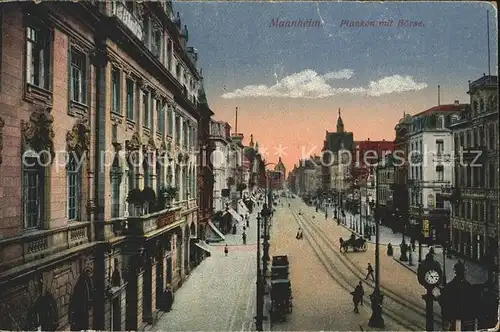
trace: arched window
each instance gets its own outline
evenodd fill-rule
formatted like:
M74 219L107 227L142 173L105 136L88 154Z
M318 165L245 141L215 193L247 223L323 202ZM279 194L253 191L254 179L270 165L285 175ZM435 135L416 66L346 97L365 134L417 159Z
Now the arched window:
M28 149L23 155L22 166L22 186L23 212L24 228L28 229L33 228L41 227L44 216L45 190L45 169L44 156Z
M81 209L82 187L82 167L83 167L81 163L82 159L76 155L76 154L73 150L69 155L68 166L67 164L68 201L67 205L68 209L68 220L72 221L81 219Z

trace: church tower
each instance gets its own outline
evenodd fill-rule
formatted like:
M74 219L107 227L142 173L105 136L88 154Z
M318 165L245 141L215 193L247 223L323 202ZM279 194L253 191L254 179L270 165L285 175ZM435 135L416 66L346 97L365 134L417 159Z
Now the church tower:
M338 114L337 127L337 133L343 133L344 131L344 126L343 121L341 117L341 115L340 108L339 108L338 112L339 116Z

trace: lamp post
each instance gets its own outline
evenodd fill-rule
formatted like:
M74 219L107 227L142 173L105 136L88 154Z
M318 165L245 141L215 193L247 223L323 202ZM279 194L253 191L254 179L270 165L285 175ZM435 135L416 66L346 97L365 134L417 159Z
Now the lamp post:
M369 320L368 325L371 327L380 328L384 328L385 324L384 320L382 316L382 306L383 296L380 290L380 259L379 254L380 248L380 230L378 216L379 218L379 196L378 192L379 186L379 178L378 173L379 167L377 164L376 169L376 190L375 188L376 196L376 216L375 220L376 224L376 237L375 260L375 285L373 293L370 296L371 300L372 314Z
M257 246L257 270L256 293L257 296L256 301L256 310L255 323L257 331L263 331L263 293L261 288L262 282L262 276L260 262L260 226L261 216L259 211L257 218L257 239L258 237Z

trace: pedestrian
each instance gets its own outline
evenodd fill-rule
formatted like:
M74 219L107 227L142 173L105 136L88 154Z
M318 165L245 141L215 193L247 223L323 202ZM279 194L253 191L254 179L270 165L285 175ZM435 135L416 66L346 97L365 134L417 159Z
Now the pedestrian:
M387 255L389 256L393 256L393 248L391 243L389 243L387 247ZM402 251L404 250L402 245Z
M362 300L364 295L364 291L362 286L362 282L360 280L359 283L355 288L353 292L351 292L351 294L353 297L354 311L355 313L359 313L358 305L361 303L362 305Z
M416 244L415 239L412 239L411 242L412 251L415 251L416 249Z
M242 235L243 244L246 245L246 239L247 237L245 232L243 232Z
M373 268L370 263L368 263L367 270L367 276L366 274L365 280L369 280L368 279L371 275L372 281L375 281L373 273L374 272Z
M325 219L326 221L328 217L328 213L326 212L325 212Z
M226 256L228 255L228 248L227 243L224 248L225 257Z
M249 220L247 216L246 223L246 227L249 227Z
M164 292L165 306L165 308L166 312L170 312L172 307L173 301L173 293L169 283L168 283Z
M243 232L245 232L246 231L246 227L244 225L243 227Z

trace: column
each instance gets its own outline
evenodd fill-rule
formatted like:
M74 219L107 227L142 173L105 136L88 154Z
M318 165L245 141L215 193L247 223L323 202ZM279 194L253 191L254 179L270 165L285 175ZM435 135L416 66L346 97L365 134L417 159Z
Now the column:
M141 248L135 247L130 247L128 252L124 253L128 258L128 269L125 277L127 281L126 298L126 330L132 330L136 331L142 329L143 324L142 320L143 304L142 305L143 293L143 268L144 258L142 254Z

